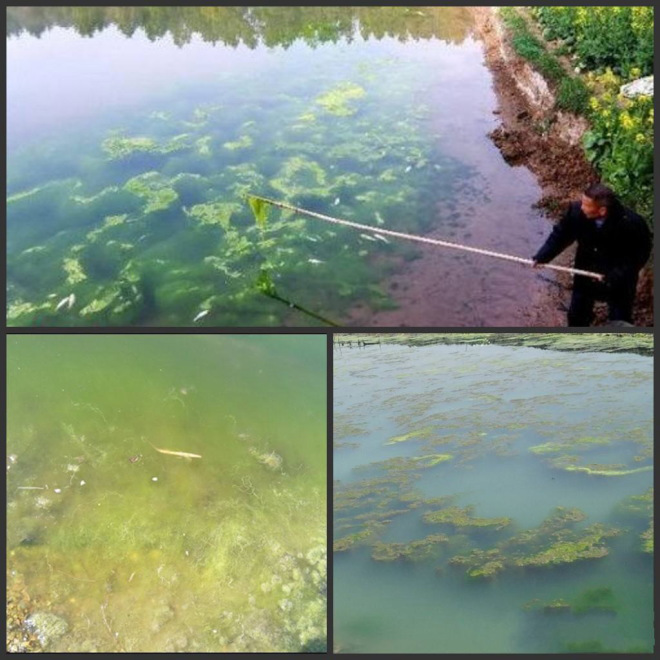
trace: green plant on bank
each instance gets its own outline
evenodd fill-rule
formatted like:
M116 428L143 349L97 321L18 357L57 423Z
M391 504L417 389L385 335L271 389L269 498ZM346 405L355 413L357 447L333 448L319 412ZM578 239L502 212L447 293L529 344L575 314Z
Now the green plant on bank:
M512 44L517 53L526 59L556 87L556 108L586 116L591 126L584 137L585 154L605 183L613 188L625 203L643 215L653 226L653 167L654 123L652 98L641 96L633 100L624 98L619 92L620 85L653 72L653 7L554 7L534 8L530 11L543 29L543 38L547 40L561 40L561 52L571 52L577 60L577 70L587 70L585 79L569 75L557 57L558 52L550 53L542 41L533 34L525 17L513 6L500 9L505 26L512 34Z
M584 145L587 158L601 174L604 181L619 193L624 202L643 214L652 225L654 208L653 197L654 114L653 99L645 95L633 99L624 98L619 92L620 85L625 81L608 69L603 75L591 74L587 75L587 83L592 91L588 114L591 126L584 138ZM632 70L636 75L640 70Z
M543 42L534 35L525 17L512 7L504 7L499 10L505 25L511 33L512 45L515 51L526 60L557 88L556 97L556 108L578 114L582 114L587 110L589 97L588 90L581 79L570 76L556 56L547 50Z
M640 75L650 75L653 71L653 38L654 10L652 6L629 7L535 7L530 10L543 28L543 37L549 40L561 40L568 51L577 54L581 65L589 69L594 69L610 67L615 71L625 77L634 77L632 70L639 69Z

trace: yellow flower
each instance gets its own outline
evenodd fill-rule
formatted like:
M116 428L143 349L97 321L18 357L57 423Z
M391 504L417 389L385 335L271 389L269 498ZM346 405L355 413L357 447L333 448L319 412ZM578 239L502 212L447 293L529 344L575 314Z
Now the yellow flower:
M640 78L641 74L641 70L637 67L633 67L630 71L630 77L634 79Z
M646 142L646 140L645 136L641 133L637 133L635 137L636 144L637 143L641 144L645 142Z
M597 98L593 97L590 100L590 106L593 111L598 111L600 108L600 103L599 103Z
M620 114L619 120L622 127L626 130L631 130L634 126L635 122L626 110Z

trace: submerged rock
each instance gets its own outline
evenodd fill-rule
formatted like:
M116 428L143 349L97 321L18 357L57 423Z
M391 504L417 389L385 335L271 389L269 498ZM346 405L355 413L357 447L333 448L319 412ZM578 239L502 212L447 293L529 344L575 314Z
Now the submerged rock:
M35 612L27 618L25 623L28 630L36 635L41 645L46 648L66 634L69 628L68 623L60 617L54 614L46 612Z

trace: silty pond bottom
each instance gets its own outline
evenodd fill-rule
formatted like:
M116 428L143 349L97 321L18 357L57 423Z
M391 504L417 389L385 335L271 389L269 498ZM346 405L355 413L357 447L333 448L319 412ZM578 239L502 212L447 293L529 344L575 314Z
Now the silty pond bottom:
M190 652L323 650L326 643L326 452L326 340L324 336L10 336L8 346L7 532L8 648L14 651L91 652Z
M384 325L404 323L413 301L389 278L421 253L413 245L288 214L274 213L264 231L257 227L243 196L251 192L371 226L433 236L527 257L534 253L550 225L531 207L541 194L528 170L509 167L486 135L497 126L496 101L469 8L230 7L112 8L9 8L8 13L8 180L7 184L8 324L13 325L89 325L212 326L317 325L322 322L305 309L340 324L377 324L376 312L392 311ZM434 255L434 280L447 282L420 325L556 325L547 298L552 280L519 266L439 249Z
M448 345L412 347L385 344L358 349L334 347L334 643L336 652L465 653L651 652L653 647L652 424L652 358L637 355L554 351L523 347Z

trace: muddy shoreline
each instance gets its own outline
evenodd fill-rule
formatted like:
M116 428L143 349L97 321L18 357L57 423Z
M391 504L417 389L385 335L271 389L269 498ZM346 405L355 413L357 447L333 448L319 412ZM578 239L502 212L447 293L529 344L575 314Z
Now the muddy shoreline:
M583 118L553 111L554 96L543 79L520 57L514 52L492 8L475 7L473 11L476 32L484 44L485 61L493 76L493 84L500 104L498 110L503 125L490 135L507 162L513 165L523 165L534 173L544 194L537 205L546 210L550 218L557 218L561 213L560 209L571 201L579 198L583 189L592 182L598 180L598 175L586 160L581 144L581 138L588 126ZM635 326L653 327L653 271L649 265L641 271L634 313ZM595 325L605 325L606 319L604 305L599 307ZM573 251L564 253L555 263L571 265ZM559 280L565 288L570 288L570 276L560 276Z
M471 9L474 20L474 36L481 42L485 64L490 73L497 106L493 113L500 124L487 135L511 168L510 177L532 175L541 193L533 206L548 218L537 245L550 233L552 220L558 217L567 203L580 198L582 190L599 177L584 156L580 140L588 125L583 118L554 110L555 98L546 81L514 52L500 22L492 8L476 7ZM400 309L373 312L358 306L349 311L348 324L355 326L396 327L520 326L533 327L560 327L566 325L566 308L570 300L571 276L542 271L534 281L521 272L519 301L509 301L508 312L499 309L498 303L490 305L493 316L485 321L477 316L472 303L484 305L488 292L485 285L492 277L486 265L474 264L479 271L469 284L441 264L437 251L424 247L418 260L408 263L401 263L399 272L384 283L384 287L399 305ZM648 265L641 273L633 319L636 326L649 327L653 326L653 271ZM470 231L452 240L482 246L493 240L488 228L470 227ZM565 266L572 266L574 249L570 248L553 262ZM594 325L606 325L606 306L599 302ZM497 264L493 264L492 279L504 281ZM435 307L438 300L449 303L443 314ZM447 238L446 233L441 230L429 233L430 237ZM500 249L507 253L522 248L518 246Z

